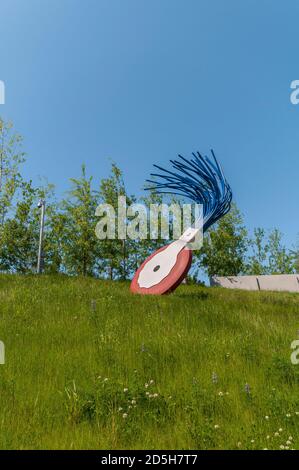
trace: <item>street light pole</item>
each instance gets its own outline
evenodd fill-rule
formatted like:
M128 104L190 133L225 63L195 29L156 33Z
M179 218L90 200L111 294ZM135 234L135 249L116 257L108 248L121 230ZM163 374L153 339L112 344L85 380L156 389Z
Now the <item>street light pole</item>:
M44 232L45 212L45 200L41 199L38 204L38 208L42 209L41 210L40 223L40 232L39 239L38 256L37 269L37 273L41 275L43 267L42 265L43 257L43 244Z

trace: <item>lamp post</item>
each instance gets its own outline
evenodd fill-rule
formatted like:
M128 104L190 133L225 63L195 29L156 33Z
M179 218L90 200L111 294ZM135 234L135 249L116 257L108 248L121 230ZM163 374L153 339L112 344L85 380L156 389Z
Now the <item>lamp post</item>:
M38 208L41 209L40 222L40 230L39 241L38 254L37 269L37 273L41 275L43 267L42 265L43 257L43 244L44 232L45 212L45 200L41 198L38 204Z

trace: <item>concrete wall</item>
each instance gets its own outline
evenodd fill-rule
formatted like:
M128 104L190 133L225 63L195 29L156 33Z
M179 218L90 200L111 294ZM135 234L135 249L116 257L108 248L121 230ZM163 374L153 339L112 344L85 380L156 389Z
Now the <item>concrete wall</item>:
M215 286L219 286L232 289L240 289L253 291L257 290L274 291L278 291L299 292L299 274L292 275L276 275L254 276L236 276L222 277L214 276L211 280L211 285Z

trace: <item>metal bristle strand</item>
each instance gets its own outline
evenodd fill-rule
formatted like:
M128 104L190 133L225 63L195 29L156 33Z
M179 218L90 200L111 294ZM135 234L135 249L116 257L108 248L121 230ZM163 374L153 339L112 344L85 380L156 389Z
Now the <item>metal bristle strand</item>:
M213 150L211 150L212 157L202 156L199 152L191 154L194 157L189 160L179 154L179 160L170 160L173 171L168 170L156 165L153 166L163 173L152 173L150 174L158 180L147 180L152 186L145 189L152 190L159 194L173 194L189 198L195 202L203 205L203 230L205 231L213 224L223 216L228 213L231 207L232 197L232 191L215 156Z

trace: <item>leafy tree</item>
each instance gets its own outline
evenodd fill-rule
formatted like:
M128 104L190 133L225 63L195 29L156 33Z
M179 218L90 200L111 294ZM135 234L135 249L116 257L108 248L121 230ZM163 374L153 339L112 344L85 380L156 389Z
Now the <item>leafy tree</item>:
M268 273L268 268L267 263L269 252L269 243L266 239L265 230L259 227L254 229L254 237L250 240L249 245L252 250L253 255L249 256L246 274L253 275L263 275Z
M40 224L40 210L37 206L37 200L47 198L46 222L45 231L45 240L53 238L53 233L49 234L49 215L53 210L53 206L50 200L51 186L48 185L43 188L34 188L31 181L28 182L22 181L18 193L18 199L13 209L7 217L2 228L2 235L0 247L0 270L20 273L24 274L31 273L36 271ZM46 265L49 261L49 250L45 242L43 252Z
M15 213L13 217L7 218L2 228L2 236L0 254L0 266L1 270L20 273L24 274L33 271L36 265L38 241L38 219L37 215L32 209L37 197L37 192L33 187L31 182L22 182L21 186L20 197L16 204Z
M295 248L292 252L294 263L294 271L297 273L299 273L299 242L297 248Z
M87 177L85 165L82 165L81 177L77 178L71 178L71 188L68 194L68 198L63 200L62 205L62 215L52 218L52 230L59 230L58 239L59 250L55 254L60 258L55 261L60 264L63 257L64 270L71 275L94 275L96 262L98 256L99 244L94 231L96 223L95 213L97 205L98 194L92 187L92 177Z
M269 274L289 274L294 272L294 257L291 251L287 250L282 241L282 233L277 229L273 229L269 236Z
M220 219L217 224L212 227L204 237L203 246L199 255L199 264L210 277L214 275L224 276L237 275L243 272L245 268L245 254L248 246L247 231L243 223L243 219L237 207L233 204L230 212Z
M20 165L24 162L25 155L21 150L22 139L20 135L13 132L13 124L4 122L0 117L0 226L3 226L4 222L12 203L13 198L21 183L21 176L19 170Z
M115 163L112 163L110 176L108 178L104 178L100 181L99 202L103 204L108 204L113 208L114 212L113 221L115 229L115 239L107 238L100 241L102 258L98 269L104 276L108 276L111 280L119 278L126 279L129 273L130 269L129 263L132 246L132 243L124 238L119 240L118 215L118 209L119 197L126 197L127 204L131 204L136 198L127 196L122 172ZM128 220L124 219L124 225L126 226Z

